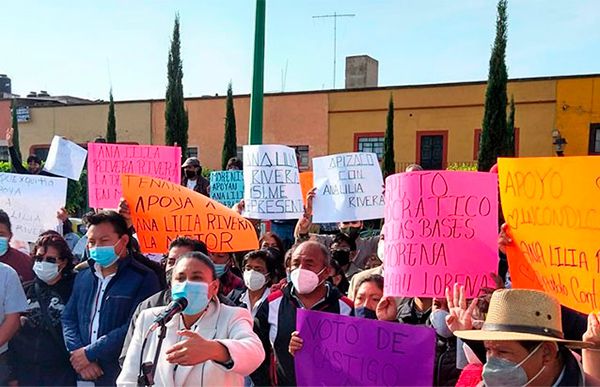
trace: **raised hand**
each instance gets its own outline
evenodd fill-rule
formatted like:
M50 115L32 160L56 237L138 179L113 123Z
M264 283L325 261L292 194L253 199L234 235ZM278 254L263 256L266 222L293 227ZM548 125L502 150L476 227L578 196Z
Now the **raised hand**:
M473 327L473 322L472 315L477 303L477 299L473 300L467 308L467 305L464 288L465 287L455 284L453 290L446 288L446 298L449 311L449 315L445 318L449 329L453 332L461 330L471 330Z
M14 129L12 128L7 128L5 136L6 142L7 140L7 145L8 147L12 147L14 145L13 141L14 137Z

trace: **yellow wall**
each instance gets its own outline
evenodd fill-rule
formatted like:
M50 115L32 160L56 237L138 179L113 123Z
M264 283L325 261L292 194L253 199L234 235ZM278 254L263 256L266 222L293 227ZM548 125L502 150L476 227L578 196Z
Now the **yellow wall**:
M105 137L106 133L108 110L108 104L94 104L92 105L62 106L56 107L38 107L30 109L30 122L19 123L20 142L22 154L29 154L30 146L50 143L54 135L60 135L66 137L75 142L82 143L92 142L96 137ZM117 141L122 142L137 142L141 144L149 144L151 139L151 107L150 102L133 102L129 103L116 103L115 108L117 131Z
M330 110L329 119L329 153L347 152L354 150L354 134L362 132L385 132L387 109L390 94L393 95L395 107L394 127L396 162L400 164L416 162L417 131L448 131L448 144L447 159L448 163L473 161L474 130L481 127L485 89L485 83L473 84L440 85L393 88L375 90L334 92L329 95ZM555 97L555 80L510 82L507 95L514 95L516 103L516 126L520 128L519 155L524 156L547 156L552 154L551 133L554 123Z
M560 130L562 136L567 140L567 144L565 148L565 155L587 155L589 148L589 137L590 123L600 123L600 77L591 77L587 78L561 79L557 80L556 128Z

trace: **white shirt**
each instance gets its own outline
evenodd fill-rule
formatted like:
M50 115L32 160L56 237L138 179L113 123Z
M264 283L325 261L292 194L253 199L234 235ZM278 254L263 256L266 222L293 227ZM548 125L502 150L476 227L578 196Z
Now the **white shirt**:
M98 336L100 317L100 313L101 307L103 302L104 294L108 285L116 273L111 274L104 278L101 271L101 267L97 264L95 264L95 269L96 269L94 273L99 279L95 297L95 302L91 317L92 321L91 330L91 335L90 342L93 343L98 340Z
M193 190L195 187L197 183L197 180L188 180L187 183L187 188Z
M269 287L266 287L260 299L251 307L251 304L249 296L249 291L247 291L241 296L240 301L244 303L247 307L248 310L254 318L256 314L258 309L258 306L270 295L271 291Z

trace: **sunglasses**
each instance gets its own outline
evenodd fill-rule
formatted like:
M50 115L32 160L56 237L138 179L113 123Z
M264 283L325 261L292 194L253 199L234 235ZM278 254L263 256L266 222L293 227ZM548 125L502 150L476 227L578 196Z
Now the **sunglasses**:
M51 263L57 263L59 259L55 257L48 256L44 257L46 256L37 255L32 258L37 262L41 262L45 261Z

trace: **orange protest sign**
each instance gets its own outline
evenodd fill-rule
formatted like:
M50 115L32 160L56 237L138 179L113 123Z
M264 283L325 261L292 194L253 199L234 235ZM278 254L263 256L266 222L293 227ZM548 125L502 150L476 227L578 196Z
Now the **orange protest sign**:
M520 158L499 160L499 184L503 213L514 243L507 250L513 287L541 289L554 296L565 306L586 313L599 309L600 303L598 296L600 289L600 226L600 157L563 157L559 158Z
M313 172L311 171L306 171L308 172L303 172L299 174L301 188L303 201L306 206L306 197L308 192L314 187L313 176Z
M163 180L144 176L123 174L121 178L124 197L130 207L133 222L142 251L146 253L166 253L171 241L179 236L192 238L204 242L210 252L234 252L258 249L258 241L255 229L251 222L240 215L236 212L209 198L180 185Z

